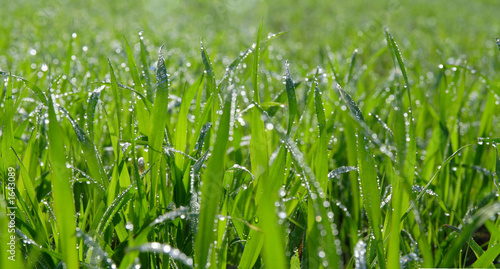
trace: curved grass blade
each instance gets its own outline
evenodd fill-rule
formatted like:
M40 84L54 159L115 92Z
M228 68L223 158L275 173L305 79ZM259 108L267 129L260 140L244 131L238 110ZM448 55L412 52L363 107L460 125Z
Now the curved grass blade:
M58 107L62 113L70 122L75 132L78 141L82 147L84 157L88 168L92 177L97 180L98 183L103 186L107 189L108 183L107 176L100 158L95 145L93 141L92 141L78 124L69 114L63 107ZM102 198L105 190L99 189ZM100 199L99 197L96 199Z
M357 167L351 166L341 166L343 167L335 168L337 169L330 171L328 175L328 179L332 179L344 173L346 173L352 171L357 171L358 169Z
M49 141L49 154L51 165L52 190L54 202L54 210L59 230L62 252L64 261L67 268L79 268L79 260L76 247L77 243L75 232L76 231L75 218L75 206L73 192L70 181L71 177L66 164L65 148L63 143L62 130L57 119L52 98L50 97L48 101L49 111L49 129L48 133Z
M84 244L88 246L91 251L92 252L91 257L87 257L87 260L94 266L101 267L103 261L107 263L108 268L117 268L117 267L113 260L110 258L108 253L101 248L98 242L97 242L91 237L87 234L82 231L78 228L77 228L76 232L76 236L83 239Z
M481 257L484 253L484 251L476 242L471 236L466 242L471 248L475 254L477 258ZM462 233L462 230L457 227L450 225L446 224L442 226L450 229L460 234Z
M135 183L131 185L115 198L114 200L106 210L102 218L96 228L96 238L102 236L106 229L112 221L113 219L126 204L134 197L135 191Z
M214 222L222 190L222 182L224 171L226 151L229 137L230 116L233 102L231 101L236 97L232 89L226 98L222 114L218 128L212 155L209 160L203 178L203 184L201 188L202 197L201 198L201 204L198 227L195 244L195 268L205 268L208 260L210 247L216 237L213 232L214 226Z
M31 82L19 76L13 75L8 72L2 71L0 71L0 75L9 76L20 80L27 84L29 88L33 91L41 102L45 105L49 104L48 103L48 99L46 95L38 86Z

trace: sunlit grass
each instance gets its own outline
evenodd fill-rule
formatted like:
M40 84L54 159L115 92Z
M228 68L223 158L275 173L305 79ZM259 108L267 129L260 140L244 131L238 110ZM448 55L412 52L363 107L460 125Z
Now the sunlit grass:
M53 15L37 3L25 8L24 14L34 14L40 24L28 24L26 31L34 33L32 43L14 21L19 8L10 2L0 14L8 18L0 33L10 37L0 41L0 75L5 84L0 95L2 198L0 202L0 268L78 268L191 268L340 268L499 267L500 243L499 157L496 145L500 140L500 81L497 74L499 54L493 26L487 28L493 10L475 2L455 10L456 17L441 12L450 6L440 1L435 11L418 4L383 2L362 6L344 3L335 8L319 0L312 18L308 13L313 4L302 0L285 13L280 5L231 2L211 5L191 2L163 11L155 0L133 5L127 1L112 7L99 3L83 9L74 20L95 15L113 15L118 26L111 27L108 20L97 16L87 24L75 22L75 29L67 29L68 19L58 14ZM468 19L479 27L451 22L468 7L484 15ZM171 10L190 16L209 10L214 17L200 17L189 25ZM15 203L9 204L8 176L15 167ZM62 36L43 35L46 21L54 22ZM8 260L9 239L15 234L16 262ZM179 28L160 22L156 14L168 14ZM9 230L9 206L15 206L15 230ZM456 32L452 25L463 27L462 32L475 34L469 41ZM135 19L125 20L118 9ZM254 18L253 9L265 18ZM56 10L68 8L65 3Z

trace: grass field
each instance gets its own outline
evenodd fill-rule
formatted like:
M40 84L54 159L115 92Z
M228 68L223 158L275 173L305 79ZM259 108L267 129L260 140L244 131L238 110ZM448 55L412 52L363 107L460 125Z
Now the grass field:
M0 268L424 268L500 268L500 157L496 145L500 140L500 46L497 1L246 1L240 0L196 1L104 1L22 0L3 3L0 12L0 76L4 82L0 96Z

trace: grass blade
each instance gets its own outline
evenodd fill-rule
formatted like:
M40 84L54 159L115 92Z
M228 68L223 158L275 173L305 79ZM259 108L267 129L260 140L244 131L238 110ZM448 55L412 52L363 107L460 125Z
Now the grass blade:
M160 172L160 165L162 158L162 151L163 153L162 144L163 144L167 119L168 108L166 104L168 104L169 86L168 75L166 70L165 61L162 55L159 55L157 66L157 70L156 77L157 81L156 85L157 87L153 109L151 116L151 128L148 141L149 143L149 163L154 166L150 173L151 182L150 189L150 209L152 209L156 203L157 198L156 197L158 185L157 179Z
M213 232L214 226L214 222L221 194L224 171L226 151L229 137L229 132L230 118L232 99L236 97L231 89L226 99L217 132L217 135L213 149L212 155L209 160L203 178L203 184L201 188L201 204L198 227L195 245L195 268L205 268L208 260L210 247L216 237Z
M76 213L73 192L70 181L71 177L68 169L66 165L66 158L61 127L58 122L55 112L53 100L49 97L49 134L49 151L51 167L52 188L54 203L54 210L59 229L61 244L60 248L62 252L64 261L68 268L79 268L79 260L76 245L76 226L74 217Z

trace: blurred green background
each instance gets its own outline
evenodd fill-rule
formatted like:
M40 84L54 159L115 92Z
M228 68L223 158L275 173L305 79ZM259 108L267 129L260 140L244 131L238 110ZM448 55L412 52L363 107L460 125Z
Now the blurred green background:
M223 55L231 58L253 43L260 19L264 19L264 33L287 32L274 42L285 58L290 58L314 66L318 64L319 49L329 46L333 52L348 57L357 47L364 55L372 53L382 46L384 41L383 28L388 27L393 35L397 37L407 60L416 56L424 67L436 66L440 59L458 58L466 53L469 61L479 65L492 63L483 57L491 57L496 49L495 36L499 34L498 13L500 2L491 0L479 1L448 1L444 0L430 1L279 1L244 0L200 1L193 0L179 1L138 0L134 1L100 1L96 0L82 1L35 1L22 0L18 1L3 1L0 16L2 20L0 27L0 67L4 70L16 70L15 66L29 57L30 48L37 50L37 60L64 57L67 45L63 43L71 38L72 33L77 33L77 44L88 47L87 56L110 57L122 44L123 36L136 43L138 31L143 31L153 50L164 44L167 50L172 50L172 57L199 54L199 41L202 36L214 60L222 60L217 55Z

